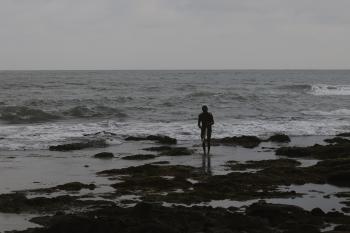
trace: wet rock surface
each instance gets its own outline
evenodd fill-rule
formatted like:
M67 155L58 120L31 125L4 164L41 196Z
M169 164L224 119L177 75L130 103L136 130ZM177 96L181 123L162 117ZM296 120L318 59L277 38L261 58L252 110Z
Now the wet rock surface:
M249 233L276 233L280 232L301 233L306 233L319 232L324 227L326 222L343 224L337 228L340 230L345 230L349 227L344 223L350 219L344 215L332 216L318 216L313 214L298 207L286 205L269 204L262 202L251 205L246 209L244 213L236 213L222 208L200 207L193 207L189 208L177 206L175 207L165 207L154 204L142 202L131 208L107 207L92 211L74 214L58 214L51 216L34 218L32 221L45 226L42 228L31 229L19 232L26 233L69 233L73 232L86 233L106 233L127 232L142 233L146 232L171 233L195 232L226 233L246 232Z
M114 156L114 154L109 152L102 152L97 154L96 155L95 153L94 158L106 159L113 158Z
M320 159L329 159L346 158L350 158L350 140L345 139L337 137L332 139L326 139L325 141L333 144L327 145L321 145L315 144L314 146L304 147L282 147L276 150L276 155L281 155L285 156L298 158L299 157L310 157Z
M124 139L127 141L144 141L146 140L155 141L162 144L177 144L177 140L168 136L160 135L151 135L144 137L140 137L130 136Z
M274 160L268 160L252 161L248 161L245 163L239 163L235 161L227 161L226 166L233 170L237 170L256 169L260 169L272 167L277 167L281 168L286 167L295 167L301 165L301 163L295 160L291 159L278 159Z
M345 133L338 134L335 136L344 137L350 137L350 132Z
M50 198L42 197L28 198L22 193L13 193L11 194L4 194L0 195L0 212L7 213L20 213L24 212L29 213L46 213L56 211L71 210L75 208L90 208L94 206L100 206L113 204L112 202L104 201L94 201L88 200L84 201L72 196L68 195L64 195L56 197Z
M34 189L30 190L26 190L26 192L41 193L51 193L59 191L79 191L83 189L93 190L97 187L96 186L95 184L85 184L78 182L72 182L64 184L48 188Z
M94 140L83 142L72 143L59 145L55 146L51 146L50 145L49 150L54 151L65 151L80 150L88 148L102 148L107 146L107 144L105 140L101 139L97 140Z
M291 141L289 136L284 134L276 134L272 136L267 139L266 141L276 142L283 143L287 143Z
M29 198L25 195L29 192L39 193L53 193L63 191L77 191L96 188L95 184L86 184L75 182L44 189L0 195L0 212L15 213L31 213L50 214L50 216L34 218L33 222L40 224L44 228L30 229L21 232L27 233L48 232L58 233L81 232L186 232L225 232L266 233L270 232L307 233L318 232L330 224L337 224L334 232L346 232L349 227L350 217L336 211L328 212L316 207L310 211L295 206L278 204L270 204L263 201L257 201L253 204L242 208L231 207L226 209L192 205L226 200L239 201L279 198L289 198L302 197L304 194L280 188L291 185L316 184L330 184L343 187L349 187L350 156L348 157L348 141L341 139L328 140L329 145L318 145L307 147L296 147L306 156L298 156L323 159L314 165L302 168L300 161L282 157L271 160L257 160L244 162L230 161L225 165L229 173L222 175L212 175L197 167L182 165L170 165L168 161L160 161L143 165L97 172L97 176L103 176L110 180L112 190L100 195L90 194L72 196L64 195L53 197L39 197ZM124 157L121 159L136 160L150 159L161 156L174 156L191 155L195 151L188 148L165 145L143 149L157 154L138 154ZM238 145L237 139L230 138L226 141L218 144L251 148L256 146L258 140L242 136ZM345 212L350 211L350 196L348 192L328 195L344 198L343 204L348 206L341 209ZM281 147L289 153L295 157L295 147ZM100 201L88 199L96 197L105 199ZM135 196L138 198L122 199L128 196ZM178 206L185 204L189 207ZM251 169L255 171L244 171Z
M258 146L259 146L262 141L261 139L255 136L238 136L240 137L235 136L233 137L227 137L219 139L212 139L212 143L220 145L233 146L241 146L247 148L254 148Z
M123 157L122 159L127 160L144 160L153 159L157 157L156 155L152 154L135 154L137 155L132 155Z

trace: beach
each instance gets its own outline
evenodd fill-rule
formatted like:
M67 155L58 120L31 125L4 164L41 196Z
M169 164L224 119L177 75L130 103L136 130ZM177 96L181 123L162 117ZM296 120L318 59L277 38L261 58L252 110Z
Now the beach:
M3 82L0 89L0 232L188 232L347 232L350 220L349 147L350 118L348 100L350 93L348 80L349 71L12 71L1 71L0 76ZM197 120L202 104L207 104L214 116L213 137L210 156L203 156Z
M285 156L276 156L275 149L284 146L311 146L317 143L328 145L323 141L327 137L318 137L305 136L301 137L292 137L290 143L264 142L253 148L247 148L237 145L217 145L212 148L210 174L204 172L202 148L193 142L180 142L170 147L184 147L193 150L193 154L171 156L153 153L157 157L149 159L122 159L131 155L151 154L143 149L163 145L152 141L127 141L121 145L72 151L46 151L10 152L1 156L1 193L12 195L22 193L27 199L44 198L48 200L33 206L16 200L6 208L0 208L2 224L3 230L23 230L27 227L43 227L30 222L31 218L50 215L59 211L61 215L72 213L75 215L114 205L119 208L134 208L140 203L149 203L169 209L179 208L183 206L189 209L197 207L207 208L211 207L240 213L257 203L278 204L297 206L311 213L316 209L322 211L325 215L335 213L343 218L347 217L349 206L349 196L340 196L350 192L350 186L328 184L324 181L308 181L301 177L290 181L286 178L285 185L281 185L281 181L272 179L258 188L241 192L228 191L227 195L215 195L207 197L195 193L190 195L186 193L201 183L206 184L207 179L220 178L217 182L227 182L220 179L231 174L250 174L274 168L279 170L287 176L289 167L295 165L278 164L274 166L272 161L285 160L298 161L297 167L306 168L314 166L323 159L310 157L295 158L291 159ZM232 162L240 164L262 161L269 161L267 166L249 168L229 167ZM102 152L113 152L114 158L95 158L94 155ZM155 171L147 175L148 166L163 167L167 170L159 173ZM68 206L63 205L67 200L63 199L61 204L57 207L58 198L67 197L73 198ZM242 180L243 186L258 185L254 180ZM127 169L140 167L146 173L140 177L136 171ZM325 222L317 226L322 229L331 223L324 217ZM117 187L125 176L130 178L123 181L131 184ZM63 184L68 184L67 188L52 188ZM216 187L211 185L205 189L215 191ZM79 182L76 187L68 187L73 183ZM338 225L341 221L337 219L333 224ZM89 189L83 185L94 185ZM2 194L0 202L6 200ZM74 203L79 201L86 201L86 203ZM125 169L120 174L116 171Z

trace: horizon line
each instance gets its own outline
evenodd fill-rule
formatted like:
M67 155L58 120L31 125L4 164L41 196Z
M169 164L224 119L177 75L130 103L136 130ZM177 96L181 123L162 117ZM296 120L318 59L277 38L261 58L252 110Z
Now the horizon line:
M193 69L195 68L187 69L97 69L49 69L43 68L45 69L0 69L0 72L13 71L350 71L350 68L327 68L329 69L323 68L271 68L239 68L235 69L231 68L227 69Z

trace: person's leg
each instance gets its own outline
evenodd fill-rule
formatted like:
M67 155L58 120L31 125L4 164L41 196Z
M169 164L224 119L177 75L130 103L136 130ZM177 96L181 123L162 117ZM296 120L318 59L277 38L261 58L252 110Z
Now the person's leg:
M211 128L208 128L207 131L207 141L208 151L208 155L210 153L211 139L211 134L212 132Z
M206 153L205 146L205 138L206 130L207 129L203 128L201 130L201 137L203 150L204 154Z

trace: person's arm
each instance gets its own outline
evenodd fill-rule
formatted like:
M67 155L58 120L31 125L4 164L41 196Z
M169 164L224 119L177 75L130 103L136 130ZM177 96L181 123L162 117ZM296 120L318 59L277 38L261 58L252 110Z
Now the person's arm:
M201 125L201 118L202 117L198 116L198 127L201 128L202 128Z
M213 125L214 123L214 119L212 114L210 114L211 116L211 121L210 125Z

